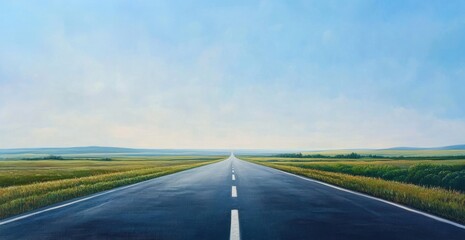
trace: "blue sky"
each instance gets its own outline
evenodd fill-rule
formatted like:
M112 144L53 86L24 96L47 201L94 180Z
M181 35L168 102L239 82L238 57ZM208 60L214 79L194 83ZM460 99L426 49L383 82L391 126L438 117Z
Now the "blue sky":
M268 148L291 149L376 148L399 146L433 146L465 143L465 43L465 3L461 1L307 1L0 1L0 141L0 148L23 147L95 145L164 148Z

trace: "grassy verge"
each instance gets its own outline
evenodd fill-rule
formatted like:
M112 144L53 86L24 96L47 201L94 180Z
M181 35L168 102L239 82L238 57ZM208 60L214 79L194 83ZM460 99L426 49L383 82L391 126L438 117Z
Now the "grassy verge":
M452 165L436 164L426 162L412 164L407 167L393 165L386 162L382 164L370 163L319 163L289 163L286 165L292 165L298 167L324 171L342 173L359 176L371 177L400 182L430 187L438 187L465 192L465 166L461 160L462 164Z
M248 160L253 162L299 175L322 181L348 189L367 194L411 207L462 223L465 223L465 194L455 191L438 188L428 188L417 185L385 180L376 178L361 176L355 176L347 174L310 169L296 166L281 164L259 161L254 161L249 158Z
M201 161L197 160L193 161L188 161L184 160L178 161L174 160L170 163L164 162L151 162L143 168L138 164L133 163L134 169L129 171L126 166L124 171L99 174L98 170L96 175L49 181L45 181L22 185L17 185L0 188L0 218L4 218L70 199L83 196L142 181L173 173L201 166L219 161L218 159L214 160L209 159ZM62 164L61 162L56 164Z

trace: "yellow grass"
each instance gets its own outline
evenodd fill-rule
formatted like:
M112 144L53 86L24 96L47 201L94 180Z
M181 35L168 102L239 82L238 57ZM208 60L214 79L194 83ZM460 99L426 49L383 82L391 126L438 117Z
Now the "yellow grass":
M173 160L171 164L165 162L158 165L142 169L138 168L134 170L101 174L83 177L65 179L41 182L23 185L19 185L0 188L0 218L4 218L36 209L42 207L63 201L122 186L131 184L176 172L216 162L219 160L189 161L182 160L182 162Z

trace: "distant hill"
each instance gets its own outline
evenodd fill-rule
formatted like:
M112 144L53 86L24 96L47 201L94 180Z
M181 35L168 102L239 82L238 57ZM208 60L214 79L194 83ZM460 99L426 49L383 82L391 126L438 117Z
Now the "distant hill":
M45 148L27 148L5 149L0 149L0 159L18 159L42 157L52 155L73 158L99 158L133 156L163 156L176 155L180 156L195 155L229 155L232 150L222 149L147 149L129 148L113 147L88 146L84 147ZM301 152L305 154L322 154L326 155L347 154L354 152L364 155L401 156L426 156L449 155L465 155L465 145L452 145L448 146L430 148L408 147L399 147L384 149L350 149L315 151ZM237 155L272 155L280 153L298 152L300 151L280 150L267 150L245 149L237 149L232 151Z
M26 158L42 157L51 155L67 157L80 157L84 158L89 157L95 157L99 158L104 157L129 156L151 156L186 155L229 155L232 150L224 149L148 149L128 148L112 147L90 146L84 147L74 147L52 148L26 148L4 149L0 149L0 158L4 159L9 158L17 159ZM243 149L235 149L234 153L242 155L270 155L283 152L278 150L265 150Z
M457 145L447 146L439 148L437 149L446 150L465 150L465 144L461 145Z
M426 148L414 147L392 147L394 148L379 149L382 150L430 150L430 148Z
M85 147L76 147L54 148L28 148L6 149L0 149L0 157L7 158L11 157L16 158L36 156L58 155L63 156L94 157L99 157L106 156L104 157L119 156L152 156L175 155L227 155L231 152L227 150L214 150L170 149L142 149L128 148L110 147L89 146Z
M131 153L145 151L144 149L119 148L117 147L105 147L90 146L86 147L80 147L58 148L28 148L6 149L0 149L0 154L26 154L24 153L33 154L68 154L91 153Z
M455 145L439 147L432 147L428 148L416 147L398 147L383 149L381 150L465 150L465 144L461 145Z

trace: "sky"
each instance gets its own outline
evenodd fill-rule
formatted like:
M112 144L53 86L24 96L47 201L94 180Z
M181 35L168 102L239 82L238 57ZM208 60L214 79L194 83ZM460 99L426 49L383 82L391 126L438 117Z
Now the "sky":
M0 148L90 146L112 146L146 148L297 149L307 150L355 148L382 148L400 146L441 146L465 143L465 1L419 1L399 0L371 1L358 0L344 1L281 1L265 0L205 1L197 0L139 1L83 1L28 1L0 0Z

